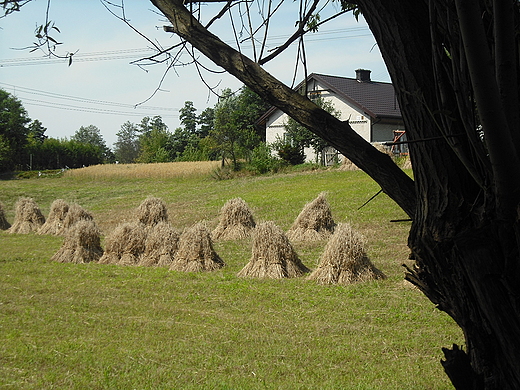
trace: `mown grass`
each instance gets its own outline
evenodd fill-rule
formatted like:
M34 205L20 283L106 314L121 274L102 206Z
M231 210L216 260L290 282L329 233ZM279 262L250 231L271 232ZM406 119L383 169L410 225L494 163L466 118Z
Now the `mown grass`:
M452 388L440 367L441 347L462 342L462 336L455 324L417 291L404 284L401 264L407 259L406 238L409 224L388 222L406 216L383 193L359 211L359 206L378 191L379 187L361 172L320 171L215 181L204 175L184 176L171 179L123 177L92 178L68 176L58 179L3 180L0 198L12 223L15 203L19 196L33 196L46 216L53 200L59 198L78 203L92 212L105 234L124 220L132 220L134 208L148 195L160 196L168 205L171 223L179 230L204 218L211 227L216 225L219 210L228 199L239 196L249 203L258 221L273 220L285 230L289 227L304 205L326 190L336 222L350 221L368 240L368 253L374 263L388 275L387 280L350 286L321 286L303 279L281 280L258 280L238 279L235 275L248 262L251 252L251 241L217 242L214 247L228 265L220 271L200 274L172 272L161 268L126 267L94 264L78 265L53 263L49 259L59 248L63 239L48 236L0 234L0 388L33 389L330 389L447 389ZM303 262L314 268L326 242L294 244Z

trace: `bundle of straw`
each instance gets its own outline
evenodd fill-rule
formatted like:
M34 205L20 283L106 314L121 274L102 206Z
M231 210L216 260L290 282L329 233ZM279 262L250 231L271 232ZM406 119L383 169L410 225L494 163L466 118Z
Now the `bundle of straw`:
M258 225L253 233L253 239L252 256L249 262L237 275L238 277L261 278L271 278L275 279L284 278L299 277L310 270L302 263L285 234L274 222L269 221Z
M137 209L136 213L138 222L142 223L146 226L153 226L160 222L167 222L168 218L167 207L165 203L162 199L154 197L147 197L140 205Z
M69 206L67 202L62 199L56 199L51 205L50 211L48 217L45 222L38 231L38 234L47 235L57 235L63 231L64 221L69 210Z
M322 255L318 267L308 277L309 280L315 280L320 284L341 284L345 285L353 283L387 278L380 270L375 267L366 254L364 238L358 233L347 223L341 223L336 228L335 232L328 242Z
M141 257L138 264L140 266L170 266L174 259L174 257L178 247L179 235L167 222L161 221L154 226L149 228L145 242L145 247L144 252Z
M287 237L293 241L314 241L328 239L333 232L335 225L329 204L326 198L326 192L321 192L316 199L306 205L300 213L292 226L287 233Z
M8 231L10 233L29 234L27 233L35 232L44 224L45 218L35 201L31 198L23 197L16 202L15 217L15 221Z
M212 238L216 240L218 239L227 240L237 240L249 237L252 229L256 226L252 212L245 201L239 197L227 201L220 211L219 223L212 233Z
M105 264L132 265L137 265L140 257L144 252L145 248L146 232L145 226L140 223L123 223L115 228L110 235L106 237L105 251L98 263Z
M57 235L65 235L68 230L76 223L82 220L89 221L93 221L94 219L92 214L79 205L75 203L70 205L63 221L62 227L57 231Z
M80 264L99 261L103 254L103 250L100 243L100 231L93 221L83 220L79 221L67 231L62 247L58 251L50 260L65 263L71 263Z
M204 223L200 222L187 229L180 235L179 244L174 260L170 266L170 270L188 272L213 271L221 268L226 265L223 260L217 254L213 247L209 231Z

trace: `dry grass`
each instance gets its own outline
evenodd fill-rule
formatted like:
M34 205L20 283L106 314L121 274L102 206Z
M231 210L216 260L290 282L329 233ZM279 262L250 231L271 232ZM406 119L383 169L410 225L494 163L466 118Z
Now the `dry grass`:
M146 164L110 164L98 165L77 169L66 171L65 176L69 177L95 179L132 178L158 178L165 179L194 176L195 175L208 175L219 166L219 161L200 161L196 162L179 162Z
M253 239L252 256L249 262L237 275L238 277L259 278L270 278L274 279L299 277L310 270L302 263L285 234L274 222L269 221L260 224L256 227L253 233Z
M351 160L346 157L343 157L340 165L337 169L340 171L351 171L360 170Z
M31 198L25 197L21 197L17 202L15 206L15 219L13 224L8 230L9 233L27 234L32 232L36 232L45 222L45 218L35 201Z
M329 203L326 198L326 192L321 192L318 197L304 207L287 233L287 237L293 241L316 241L326 239L328 239L334 231L335 223L333 219Z
M138 263L139 266L160 266L169 267L173 261L178 247L179 235L176 230L171 227L167 222L161 221L154 226L149 228L145 242L145 249Z
M150 196L145 199L136 210L137 220L146 226L151 227L155 225L160 222L168 222L168 215L166 203L162 199L155 197Z
M80 264L99 261L103 254L103 250L100 241L100 232L94 221L88 220L80 220L71 227L67 232L62 246L58 251L50 260L57 261L55 262Z
M38 231L38 234L58 235L63 233L64 222L69 209L69 204L62 199L56 199L51 205L50 211L48 217L45 222Z
M250 237L251 231L256 225L252 212L246 202L242 198L238 197L227 201L220 211L219 223L212 233L212 238L216 240L237 240Z
M5 208L3 204L3 203L0 202L0 230L6 230L10 228L11 226L11 225L7 220L5 214Z
M336 228L335 232L328 242L322 255L318 267L308 277L309 280L315 280L320 284L339 284L346 285L354 283L387 278L380 270L375 267L368 257L365 248L365 241L361 234L353 230L349 223L341 223Z
M187 229L180 235L179 244L174 260L170 266L170 270L186 272L214 271L221 268L226 265L214 249L209 231L204 223L200 222Z
M110 235L106 237L105 251L98 263L105 264L130 265L137 265L141 256L145 252L146 230L144 225L140 223L123 223L115 228Z
M68 211L63 221L62 227L57 233L57 235L65 235L70 228L76 223L83 220L88 221L93 221L94 219L92 214L79 205L74 203L69 206Z

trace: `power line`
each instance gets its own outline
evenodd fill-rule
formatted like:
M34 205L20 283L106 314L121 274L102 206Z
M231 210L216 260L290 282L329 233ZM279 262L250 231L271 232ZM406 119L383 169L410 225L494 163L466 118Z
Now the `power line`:
M42 102L37 100L29 99L24 99L24 104L28 106L34 106L48 108L64 110L70 111L91 113L100 114L118 115L125 116L140 116L138 117L150 116L142 113L134 112L126 112L120 111L99 109L93 108L87 108L75 106L67 105L58 105L46 102ZM178 118L178 115L161 115L161 117L168 118Z
M120 103L101 100L92 99L61 94L50 92L29 88L18 86L11 84L0 82L0 85L4 85L9 87L18 93L24 93L52 98L55 99L60 99L70 101L75 101L83 103L103 105L108 106L112 106L130 109L142 109L163 111L167 111L178 112L178 108L163 107L151 106L138 106L130 104Z
M91 99L60 94L33 89L0 82L0 85L8 86L13 90L16 95L21 94L20 100L23 100L24 105L72 111L100 114L120 115L129 116L154 116L160 113L161 117L168 118L178 118L179 114L172 114L179 111L175 108L148 106L139 106L128 104ZM51 101L35 99L25 96L30 95L41 96L52 99L56 99L59 101ZM63 100L81 103L86 103L82 106L63 103ZM131 111L125 111L103 107L113 107L122 109L133 110Z
M91 62L120 60L124 59L133 60L137 58L145 58L155 53L155 50L151 48L135 48L131 49L124 49L96 52L83 53L79 52L73 56L73 62ZM333 41L371 36L370 30L365 26L361 27L354 27L342 29L325 30L310 34L306 39L307 42L314 42L326 40ZM0 59L0 67L30 66L37 65L62 64L68 63L68 59L56 58L51 58L47 56L38 58L30 57L22 58ZM287 35L273 35L268 38L268 46L275 46L282 43L287 39ZM225 42L233 46L237 41L231 40Z

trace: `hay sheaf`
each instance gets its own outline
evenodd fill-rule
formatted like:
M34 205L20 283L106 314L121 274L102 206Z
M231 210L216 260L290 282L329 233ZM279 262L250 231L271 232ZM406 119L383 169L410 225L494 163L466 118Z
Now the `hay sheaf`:
M340 171L351 171L360 170L351 160L345 157L343 157L340 165L337 169Z
M171 227L167 222L161 221L154 226L149 228L145 242L145 249L138 263L139 266L170 266L174 259L174 257L178 247L179 235L176 230Z
M375 267L366 254L364 238L347 223L341 223L336 228L335 232L328 242L322 255L318 266L308 277L309 280L314 280L321 284L341 284L346 285L358 282L381 279L386 279L384 273Z
M209 231L204 223L200 222L187 229L180 235L178 248L173 261L170 266L170 270L189 272L212 271L222 268L225 264L214 249Z
M126 222L116 227L106 238L105 251L102 257L100 258L99 263L104 264L131 265L137 265L140 257L144 252L145 248L146 234L146 229L144 225L140 223L130 223Z
M76 223L83 220L86 221L93 221L94 219L92 214L79 205L73 202L69 207L65 217L63 221L62 227L58 230L57 235L65 235L70 228Z
M79 221L67 231L62 247L58 251L51 259L51 260L63 263L71 263L80 264L99 261L103 254L103 250L100 241L100 233L99 229L93 221L86 220Z
M45 222L45 218L35 201L31 198L23 197L17 201L15 208L15 218L14 222L7 232L11 233L26 234L37 231Z
M238 197L227 201L220 211L219 223L212 233L212 238L216 240L237 240L250 237L252 229L256 226L252 211L244 200Z
M62 230L64 225L64 221L68 212L69 208L69 204L62 199L56 199L51 205L50 211L48 216L44 224L38 229L38 234L45 235L58 235Z
M137 221L147 226L154 226L160 222L168 222L168 216L167 207L165 203L162 199L154 197L147 197L139 206L136 211L137 217Z
M323 192L318 195L318 197L304 207L287 233L287 237L293 241L317 241L319 240L328 239L332 234L336 225L332 216L330 206L326 198L326 193Z
M237 275L238 277L259 278L271 278L276 279L298 277L310 271L300 260L284 232L272 221L268 221L260 224L256 227L253 233L253 239L252 256L249 262Z
M11 226L11 225L7 220L5 214L5 209L3 203L0 202L0 230L6 230L10 228Z

